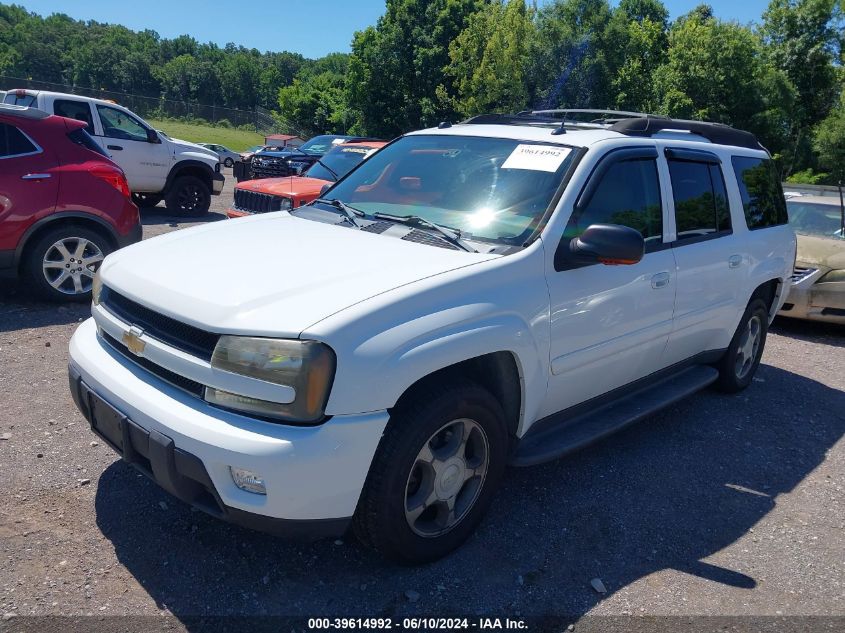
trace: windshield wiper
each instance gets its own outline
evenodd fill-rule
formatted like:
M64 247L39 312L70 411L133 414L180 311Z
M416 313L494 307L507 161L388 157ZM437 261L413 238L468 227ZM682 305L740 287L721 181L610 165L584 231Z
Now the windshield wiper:
M346 217L356 228L360 229L363 227L358 220L358 217L365 217L365 213L350 206L338 199L328 199L318 198L312 203L321 203L329 206L342 212Z
M396 222L411 226L428 228L436 232L450 243L468 252L478 253L478 251L470 246L461 239L461 231L437 224L417 215L399 216L377 212L372 215L373 218Z
M339 175L330 167L322 161L323 160L318 158L316 162L326 169L328 171L329 171L334 178L335 181L339 180Z

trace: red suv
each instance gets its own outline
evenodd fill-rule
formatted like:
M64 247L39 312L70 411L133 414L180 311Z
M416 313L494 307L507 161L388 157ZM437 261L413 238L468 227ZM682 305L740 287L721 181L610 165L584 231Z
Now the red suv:
M94 276L104 257L115 249L141 240L141 227L138 209L131 201L127 181L123 172L88 135L84 122L52 115L37 109L0 104L0 277L22 277L29 287L43 297L63 301L89 299Z

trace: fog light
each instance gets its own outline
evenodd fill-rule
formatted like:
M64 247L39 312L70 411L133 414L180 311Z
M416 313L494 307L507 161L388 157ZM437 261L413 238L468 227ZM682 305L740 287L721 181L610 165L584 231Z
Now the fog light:
M257 474L251 471L245 469L230 467L230 472L233 480L237 487L248 492L257 494L266 495L266 489L264 480Z

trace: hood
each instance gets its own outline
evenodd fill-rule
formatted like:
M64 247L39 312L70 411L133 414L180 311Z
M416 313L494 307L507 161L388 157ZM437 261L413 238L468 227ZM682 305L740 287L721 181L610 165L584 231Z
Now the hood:
M237 184L236 188L284 197L297 197L318 195L323 186L333 183L325 180L300 176L287 176L287 177L252 180Z
M797 254L796 261L816 268L845 269L845 240L841 239L820 237L797 234Z
M439 248L295 217L284 212L259 215L177 231L124 248L109 256L101 267L102 283L137 302L176 319L213 332L296 338L307 327L348 307L395 288L445 272L499 257Z
M306 152L302 152L292 148L289 149L274 151L263 150L255 153L253 157L270 157L281 158L290 157L295 155L304 156L310 156Z
M173 145L177 147L174 148L175 151L187 151L193 154L198 154L217 160L218 156L217 152L211 150L198 144L180 139L173 138L166 139Z

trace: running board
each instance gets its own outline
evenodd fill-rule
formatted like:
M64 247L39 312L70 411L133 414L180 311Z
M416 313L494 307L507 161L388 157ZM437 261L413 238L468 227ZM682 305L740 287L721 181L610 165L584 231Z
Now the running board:
M580 449L647 417L703 389L717 380L719 373L715 368L704 365L696 365L604 405L573 417L537 422L543 426L531 430L521 439L511 460L513 466L530 466L553 460Z

